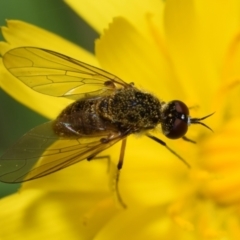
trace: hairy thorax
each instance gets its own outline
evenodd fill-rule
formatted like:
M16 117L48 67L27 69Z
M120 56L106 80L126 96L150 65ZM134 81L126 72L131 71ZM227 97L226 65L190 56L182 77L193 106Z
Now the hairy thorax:
M145 129L154 128L159 122L161 111L161 106L159 100L152 95L147 93L142 92L133 88L127 89L122 89L115 92L114 94L104 98L99 104L99 112L102 117L109 120L113 123L118 124L122 128L131 128L137 131Z

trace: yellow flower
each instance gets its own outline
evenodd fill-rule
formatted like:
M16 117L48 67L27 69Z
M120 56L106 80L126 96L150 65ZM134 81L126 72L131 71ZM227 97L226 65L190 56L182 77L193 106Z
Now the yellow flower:
M119 207L108 187L108 176L112 185L115 178L107 174L107 161L84 161L61 171L35 181L24 183L19 193L0 200L0 226L0 239L9 239L111 239L239 239L240 235L239 205L240 167L239 161L240 157L239 145L240 135L239 112L240 90L239 86L240 72L239 68L240 56L239 1L230 0L226 3L207 1L186 0L150 1L143 2L135 1L86 1L82 4L73 0L66 0L68 4L82 16L102 35L96 42L96 57L76 46L57 36L31 25L17 21L8 21L8 28L2 29L6 42L0 43L0 51L3 55L8 49L26 45L51 49L91 64L102 68L117 75L127 82L133 82L142 89L147 90L166 101L179 99L191 106L200 106L191 108L191 116L203 116L215 111L215 115L205 121L215 130L213 134L200 126L191 126L187 136L197 142L196 146L182 140L169 141L162 135L158 134L169 146L186 159L192 167L190 170L165 148L145 138L129 137L124 163L119 184L121 196L127 205L126 210ZM20 102L48 117L53 118L70 102L39 94L24 86L1 66L1 87ZM120 153L118 144L102 154L110 154L113 162L117 162ZM116 165L110 164L111 169Z

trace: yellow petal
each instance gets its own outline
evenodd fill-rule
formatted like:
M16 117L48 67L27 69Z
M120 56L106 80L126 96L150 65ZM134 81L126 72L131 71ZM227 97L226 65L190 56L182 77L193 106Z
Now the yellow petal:
M221 77L221 73L220 69L228 46L234 33L239 25L238 20L238 12L235 10L239 8L239 3L236 1L231 1L227 6L214 2L209 3L209 1L187 1L171 0L166 2L166 12L165 10L166 19L165 23L167 40L170 52L180 78L182 82L188 81L188 90L191 94L191 98L196 100L197 104L201 102L206 106L209 105L209 101L217 88Z
M240 2L237 0L231 0L226 4L222 2L208 1L194 1L195 6L194 11L196 14L197 28L199 40L195 43L200 45L205 52L202 52L201 61L206 60L208 64L214 68L221 68L223 60L226 55L226 51L231 43L234 36L239 29L239 12ZM210 59L213 62L209 62Z
M237 118L225 124L219 132L214 134L209 140L204 143L202 151L202 163L205 169L209 171L211 177L209 179L204 187L204 192L208 197L213 198L217 202L223 204L232 204L240 201L240 194L238 190L240 186L240 161L239 163L240 155L239 147L240 135L240 130L239 123L240 119Z
M111 239L117 238L120 239L137 239L141 240L148 239L175 239L174 236L168 236L169 231L170 227L175 227L171 224L171 220L166 215L164 208L157 206L159 207L145 208L136 208L132 207L126 211L124 211L119 214L114 218L107 224L102 228L97 237L98 240ZM120 223L122 227L117 227Z
M227 51L226 56L223 63L223 67L221 80L221 84L216 94L215 108L222 116L222 120L226 120L225 121L234 117L240 117L240 112L235 109L239 109L240 91L240 73L239 69L240 59L240 36L239 31L234 36L228 50Z
M146 36L150 36L150 32L148 18L150 16L154 17L156 22L161 23L160 19L162 18L162 13L165 4L164 1L158 1L154 0L144 1L130 0L132 1L122 0L115 0L107 1L103 0L97 1L92 0L88 1L65 0L65 2L71 6L74 11L75 11L89 23L97 32L102 33L105 28L111 23L114 17L123 17L142 33ZM161 24L158 25L161 26Z
M224 85L230 84L235 81L235 82L239 82L240 72L239 68L240 58L240 32L238 31L233 37L231 43L230 45L229 43L229 47L227 50L226 57L224 63L222 77L222 84Z
M111 203L102 201L96 204L96 197L92 194L88 197L84 193L75 191L73 192L56 192L46 193L45 191L37 190L27 190L23 193L17 194L7 197L0 201L1 210L0 215L0 222L2 226L0 233L0 238L3 239L45 239L53 239L57 237L57 239L89 239L95 236L113 214L116 214L116 210ZM81 202L83 198L88 201Z
M106 69L122 78L127 82L134 82L136 85L145 90L154 91L162 100L172 100L172 95L176 98L184 98L184 94L182 91L182 87L175 77L171 65L163 52L159 54L159 49L154 45L150 44L143 35L138 32L129 22L122 18L115 18L113 22L98 41L96 43L96 55L104 69Z
M90 64L95 65L97 64L95 57L90 53L78 46L72 43L53 33L49 32L34 25L24 22L16 20L8 20L7 23L7 27L2 27L2 32L3 36L7 43L1 41L0 49L0 53L3 54L8 50L12 48L23 46L29 46L40 47L60 52L73 57L74 58L84 58L82 60Z

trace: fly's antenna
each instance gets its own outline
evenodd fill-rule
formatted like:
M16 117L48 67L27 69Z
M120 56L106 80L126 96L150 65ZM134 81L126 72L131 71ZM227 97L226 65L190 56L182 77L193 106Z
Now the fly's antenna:
M211 131L213 132L213 130L208 126L204 123L202 122L201 121L213 115L215 112L214 112L210 114L201 118L191 118L190 120L190 124L199 124L205 127Z

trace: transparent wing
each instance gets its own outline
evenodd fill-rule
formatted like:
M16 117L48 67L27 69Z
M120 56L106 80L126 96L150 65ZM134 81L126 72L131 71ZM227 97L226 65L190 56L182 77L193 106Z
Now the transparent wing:
M59 53L50 50L32 47L19 47L11 50L4 54L3 58L3 62L7 70L29 87L40 93L57 97L67 97L75 100L87 96L98 95L108 90L112 91L117 88L127 88L132 86L131 84L127 84L116 76L98 68Z
M92 158L103 150L108 148L126 136L121 136L116 133L117 136L111 135L111 139L107 142L102 141L103 138L109 138L108 134L100 136L91 136L87 138L69 139L61 138L55 134L52 129L52 122L48 122L33 129L26 134L15 144L6 151L0 158L0 181L8 183L17 183L35 179L42 177L67 167L87 158Z

